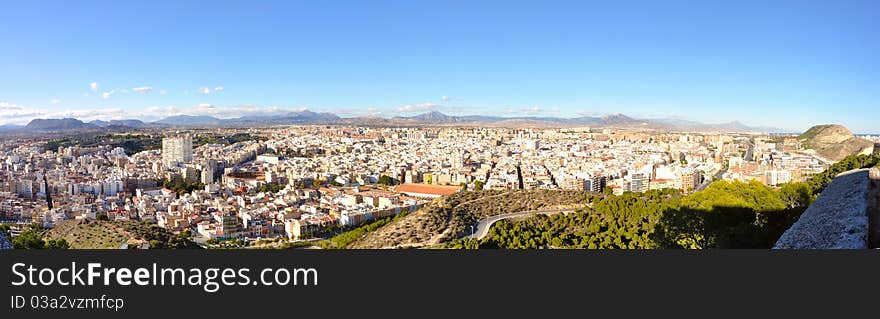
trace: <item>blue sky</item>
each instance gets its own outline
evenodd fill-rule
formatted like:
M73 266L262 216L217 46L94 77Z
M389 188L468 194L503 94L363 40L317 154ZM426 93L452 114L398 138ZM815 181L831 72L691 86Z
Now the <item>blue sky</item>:
M880 37L880 1L290 1L81 1L8 1L0 4L0 109L0 123L25 123L33 117L124 118L156 119L173 114L204 114L226 117L304 109L333 112L345 116L369 115L382 116L411 115L431 110L454 114L573 116L621 113L640 118L678 118L713 123L735 121L800 131L818 123L842 123L857 132L880 132Z

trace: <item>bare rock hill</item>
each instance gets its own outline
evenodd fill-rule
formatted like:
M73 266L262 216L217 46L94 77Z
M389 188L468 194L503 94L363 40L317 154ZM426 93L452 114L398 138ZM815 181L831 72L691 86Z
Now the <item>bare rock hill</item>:
M830 124L826 125L818 125L812 127L798 137L804 147L813 150L821 156L831 160L838 161L849 155L864 153L870 154L873 149L873 143L864 139L854 136L851 131L841 125Z

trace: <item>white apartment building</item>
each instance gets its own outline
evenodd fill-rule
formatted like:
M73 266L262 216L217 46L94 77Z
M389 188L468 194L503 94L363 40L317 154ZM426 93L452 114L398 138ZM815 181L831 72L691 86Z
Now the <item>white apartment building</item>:
M190 135L180 135L182 136L167 137L162 139L162 159L166 166L173 166L182 163L187 163L192 161L193 157L192 139Z

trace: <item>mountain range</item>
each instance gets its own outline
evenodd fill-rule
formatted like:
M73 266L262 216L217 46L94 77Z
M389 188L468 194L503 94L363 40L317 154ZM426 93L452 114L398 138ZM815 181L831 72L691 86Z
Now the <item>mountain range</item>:
M253 115L223 119L205 115L173 115L150 123L135 119L117 120L96 120L86 123L74 118L52 119L34 119L25 126L1 126L0 131L54 131L141 128L185 127L240 127L303 124L338 124L384 126L423 126L427 125L444 126L460 125L465 126L510 127L600 127L639 128L661 130L686 131L768 132L775 132L781 130L767 127L752 127L736 121L717 124L706 124L698 122L676 119L637 119L621 114L612 114L601 116L585 116L569 118L524 116L510 117L477 115L455 116L433 111L411 116L400 116L388 118L376 117L355 117L343 118L332 113L305 110L269 115Z

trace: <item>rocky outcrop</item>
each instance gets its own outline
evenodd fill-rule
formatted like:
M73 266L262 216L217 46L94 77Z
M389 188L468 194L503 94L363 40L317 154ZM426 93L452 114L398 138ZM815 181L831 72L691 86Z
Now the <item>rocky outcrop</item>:
M861 153L870 154L873 150L874 144L871 142L853 135L845 126L833 125L819 125L812 127L798 137L801 143L805 148L813 150L819 155L833 161L838 161L847 156Z

